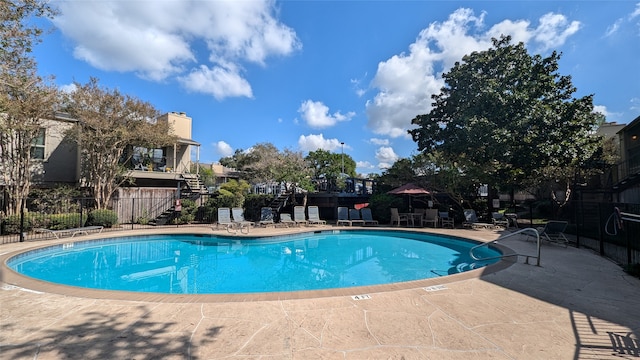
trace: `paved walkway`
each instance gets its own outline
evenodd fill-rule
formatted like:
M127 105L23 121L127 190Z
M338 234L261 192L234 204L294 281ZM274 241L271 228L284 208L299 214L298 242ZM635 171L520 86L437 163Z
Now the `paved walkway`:
M495 272L480 268L460 277L434 279L430 282L367 293L367 299L357 300L348 294L324 293L315 298L244 301L187 297L169 302L163 297L139 299L106 298L76 291L46 291L46 284L26 288L20 279L3 267L0 281L0 359L546 359L639 359L640 353L640 280L627 275L616 265L587 250L546 245L542 249L542 262L540 267L519 262ZM430 230L484 240L494 240L499 234L491 230ZM502 244L522 253L535 254L535 245L518 237L506 240ZM0 244L0 257L2 261L12 252L44 243ZM210 228L192 229L176 230L211 233ZM273 231L256 229L252 235Z

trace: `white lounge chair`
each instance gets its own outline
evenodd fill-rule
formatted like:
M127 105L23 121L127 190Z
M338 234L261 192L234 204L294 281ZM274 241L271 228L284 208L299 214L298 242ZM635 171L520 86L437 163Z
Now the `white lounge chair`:
M231 212L230 208L222 207L218 209L218 219L216 225L216 229L219 229L220 226L224 226L228 232L233 233L237 232L231 219Z
M320 219L319 210L318 206L310 206L307 208L308 214L308 220L309 224L324 225L326 224L326 221Z
M463 223L463 227L466 228L492 228L494 224L483 223L479 222L475 210L471 209L465 209L464 212L465 217L465 221Z
M503 213L496 212L492 212L492 222L494 226L500 226L505 228L505 229L509 227L509 222L508 218L505 217Z
M308 221L306 218L305 211L305 207L303 206L295 206L294 209L293 219L297 224L302 225L308 225Z
M281 213L280 216L280 224L282 224L288 227L297 225L297 223L291 218L291 214L287 213Z
M244 216L244 210L241 208L232 208L232 220L233 224L237 226L241 231L242 232L248 233L250 228L256 225L255 224L255 223L251 221L247 221ZM242 230L246 228L246 232Z

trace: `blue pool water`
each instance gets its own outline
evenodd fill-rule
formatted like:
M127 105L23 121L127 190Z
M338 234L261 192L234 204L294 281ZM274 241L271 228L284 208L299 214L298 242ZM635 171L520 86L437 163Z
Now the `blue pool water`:
M79 287L127 291L187 294L206 294L276 292L340 288L401 282L448 275L484 266L491 262L477 262L470 257L469 249L478 244L469 240L418 233L395 231L326 231L265 238L244 238L195 234L140 236L68 243L23 253L8 260L8 266L21 274L46 281ZM495 250L482 247L474 251L475 256L490 257L501 255Z

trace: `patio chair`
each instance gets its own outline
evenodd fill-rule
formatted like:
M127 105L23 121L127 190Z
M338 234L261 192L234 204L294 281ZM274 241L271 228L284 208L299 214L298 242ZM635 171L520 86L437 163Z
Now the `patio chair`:
M262 207L261 210L261 217L259 223L260 227L261 226L267 227L269 225L275 225L273 213L273 210L269 207Z
M540 238L549 242L556 243L567 247L569 242L567 238L564 234L565 229L566 230L568 223L567 221L549 221L543 229L538 229Z
M242 231L240 232L244 232L243 229L246 229L246 233L248 233L250 228L251 227L255 226L255 222L245 220L244 215L244 210L241 208L232 208L232 222Z
M228 208L218 208L218 220L216 224L216 229L219 229L220 226L224 226L227 230L227 231L231 233L233 229L234 234L236 232L235 227L233 222L231 218L231 210Z
M500 226L505 228L505 229L509 227L509 219L504 216L504 214L497 212L493 212L492 215L492 222L494 226Z
M318 206L309 206L307 210L308 210L308 223L311 225L325 225L326 221L320 219L319 210Z
M429 224L433 224L433 227L436 228L439 221L438 218L438 210L436 209L426 209L420 221L421 221L421 226L425 226Z
M360 211L365 226L368 225L376 225L376 227L379 223L378 221L373 219L371 209L369 208L362 208Z
M479 222L475 210L471 209L464 209L464 212L465 220L463 223L463 227L466 228L489 228L493 226L492 224L484 223Z
M342 224L343 225L351 226L353 224L352 223L349 218L349 211L347 207L338 207L337 212L338 217L337 218L337 223L336 223L338 226Z
M453 218L449 216L449 212L447 211L443 211L445 212L439 212L438 215L440 222L440 226L443 228L447 227L452 229L455 227L455 223Z
M287 213L281 213L280 216L280 224L282 224L288 227L292 226L296 226L298 224L291 218L291 214Z
M400 215L398 211L398 208L390 208L391 213L391 217L390 221L391 225L396 224L396 226L400 226L400 225L403 221L408 226L409 224L409 220L408 216L404 215Z
M360 210L356 209L349 209L349 220L351 221L351 225L359 225L363 226L365 225L365 221L361 219Z
M295 206L294 209L293 219L297 224L302 225L300 224L308 225L308 221L306 218L305 211L305 207L303 206Z

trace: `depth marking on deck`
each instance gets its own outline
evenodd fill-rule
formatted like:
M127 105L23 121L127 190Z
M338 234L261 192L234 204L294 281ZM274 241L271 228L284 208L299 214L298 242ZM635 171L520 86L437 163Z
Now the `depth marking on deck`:
M448 288L444 285L435 285L433 286L425 287L424 290L430 292L445 290Z
M357 301L358 300L366 300L371 299L371 296L367 294L362 294L364 295L359 295L351 296L352 299Z

